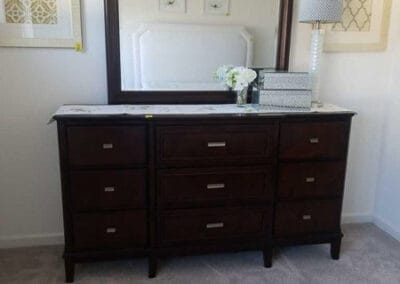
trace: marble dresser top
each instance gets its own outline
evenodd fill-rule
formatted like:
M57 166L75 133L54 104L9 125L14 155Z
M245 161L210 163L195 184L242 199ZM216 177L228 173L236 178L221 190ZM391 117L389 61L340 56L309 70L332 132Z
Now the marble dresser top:
M312 108L311 110L255 105L250 104L243 107L239 107L233 104L205 105L198 105L67 105L61 106L53 116L54 119L65 117L110 116L141 116L145 117L162 116L191 116L214 115L224 115L241 116L246 115L263 116L274 115L297 114L329 114L354 113L350 110L326 103L322 108Z

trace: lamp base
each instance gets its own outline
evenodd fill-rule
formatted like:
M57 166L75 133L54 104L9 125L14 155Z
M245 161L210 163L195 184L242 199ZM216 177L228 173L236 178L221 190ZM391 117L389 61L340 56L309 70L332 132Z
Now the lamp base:
M315 29L312 31L311 44L311 49L309 67L309 72L312 77L313 86L312 87L313 101L320 102L320 79L321 61L324 39L325 31L321 29Z

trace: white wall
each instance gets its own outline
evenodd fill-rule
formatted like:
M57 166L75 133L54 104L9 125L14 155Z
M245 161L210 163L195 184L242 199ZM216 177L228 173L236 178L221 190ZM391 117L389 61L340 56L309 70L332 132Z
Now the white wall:
M106 77L103 10L102 1L83 0L83 21L86 49L84 53L76 53L70 50L0 48L0 247L58 242L62 240L62 219L56 131L55 124L46 125L51 114L60 104L75 103L106 103ZM399 32L400 20L397 14L392 23L391 39L388 52L357 54L326 54L326 64L324 69L323 96L325 100L351 108L359 113L354 120L351 144L344 210L347 221L368 220L374 214L375 192L378 187L376 212L383 224L391 224L393 228L399 228L399 170L399 97L400 87ZM309 46L309 26L297 23L295 29L292 66L293 70L306 70ZM399 0L395 0L393 12L400 9Z
M83 5L83 18L84 36L86 48L84 53L78 53L72 50L9 48L0 48L0 247L31 243L45 243L61 240L62 220L56 125L46 125L52 113L62 104L75 103L107 103L104 26L102 1L84 0Z
M385 96L388 92L389 78L391 78L393 57L391 51L372 53L325 53L323 56L321 95L323 101L334 103L352 109L358 113L353 121L344 204L344 222L359 221L371 221L374 213L376 187L378 183L378 178L381 171L380 164L381 146L383 134L382 126L384 122L386 107L384 103ZM291 70L307 70L311 25L303 24L296 24L294 32L294 44L292 52ZM392 32L390 38L390 44L400 36ZM397 16L391 26L399 26L400 22ZM400 0L392 0L398 4ZM394 6L393 15L396 10Z
M388 78L389 82L389 91L385 97L384 106L384 123L382 126L382 142L379 179L377 187L375 214L375 220L378 225L389 232L398 239L400 240L400 208L399 204L400 200L400 13L393 13L392 26L390 35L391 39L388 51L392 61L392 65L387 66L392 75ZM400 11L400 1L394 1L393 11Z

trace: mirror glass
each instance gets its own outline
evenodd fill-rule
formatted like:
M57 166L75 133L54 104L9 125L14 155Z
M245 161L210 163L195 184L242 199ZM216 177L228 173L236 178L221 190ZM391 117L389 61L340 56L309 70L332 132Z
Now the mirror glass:
M244 66L252 68L275 68L277 50L279 19L279 6L280 0L119 0L120 42L121 70L121 85L123 91L128 91L215 90L223 90L227 88L215 79L215 73L218 68L224 65Z

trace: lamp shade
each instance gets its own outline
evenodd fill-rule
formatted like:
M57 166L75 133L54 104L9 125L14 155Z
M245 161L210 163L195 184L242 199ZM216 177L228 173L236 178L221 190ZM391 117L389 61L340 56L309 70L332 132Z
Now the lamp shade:
M303 23L312 23L316 22L329 23L340 22L342 18L343 8L343 0L300 0L299 17L299 21Z

